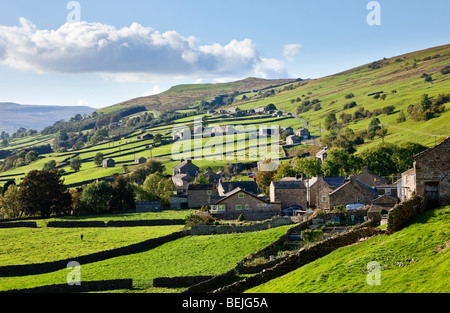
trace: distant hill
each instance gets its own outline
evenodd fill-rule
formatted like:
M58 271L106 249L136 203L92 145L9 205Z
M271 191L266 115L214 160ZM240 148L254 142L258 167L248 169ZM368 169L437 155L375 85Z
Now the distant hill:
M136 106L146 106L148 110L167 111L173 111L188 108L195 105L202 100L209 100L221 95L230 94L237 92L250 92L282 85L295 81L295 79L270 79L248 78L246 79L228 83L208 84L191 84L175 86L165 92L155 95L133 99L99 110L99 112L110 112L120 108Z
M46 127L60 120L68 120L77 114L90 114L97 109L85 106L53 106L31 105L24 105L13 103L0 103L0 132L4 131L11 133L22 127L27 129L31 129L41 131Z

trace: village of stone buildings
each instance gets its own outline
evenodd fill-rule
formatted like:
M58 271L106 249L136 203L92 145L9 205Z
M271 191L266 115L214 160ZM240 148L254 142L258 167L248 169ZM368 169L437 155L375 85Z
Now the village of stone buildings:
M255 173L249 173L250 180L233 179L233 175L222 170L216 173L210 167L203 172L192 160L183 160L173 168L172 180L178 191L170 197L170 210L206 208L214 218L222 220L235 220L241 217L247 221L261 221L280 216L288 216L306 219L315 212L334 212L338 210L349 213L355 223L362 223L372 219L382 223L386 221L389 210L415 196L422 197L425 207L430 208L450 204L450 139L448 138L440 144L414 156L414 167L403 173L394 181L373 174L367 166L363 168L362 173L351 175L347 177L286 177L270 183L270 192L263 193L256 182ZM296 144L312 138L307 129L301 128L296 131L290 130L291 134L286 138L286 144ZM136 211L158 210L160 206L158 202L139 202ZM327 157L328 148L326 146L314 156L322 163ZM254 163L251 167L263 170L266 161ZM195 184L194 182L200 174L207 183ZM231 166L242 170L243 164L238 163Z

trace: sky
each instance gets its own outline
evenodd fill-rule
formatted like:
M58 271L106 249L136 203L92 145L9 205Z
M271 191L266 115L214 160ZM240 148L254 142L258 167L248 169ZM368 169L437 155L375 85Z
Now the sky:
M272 78L318 78L338 73L380 59L450 43L450 0L421 1L417 0L277 0L166 0L162 1L136 0L121 1L93 0L69 1L65 0L13 1L0 0L0 102L47 105L84 105L101 108L134 98L159 93L179 84L228 82L249 77Z

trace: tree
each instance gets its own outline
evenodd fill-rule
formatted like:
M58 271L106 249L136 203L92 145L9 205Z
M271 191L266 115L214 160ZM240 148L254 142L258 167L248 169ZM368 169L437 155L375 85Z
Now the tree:
M269 194L270 185L276 173L275 171L257 171L255 179L258 186L262 193Z
M39 153L33 150L30 151L26 154L25 159L26 163L29 164L35 161L39 158Z
M13 185L7 189L3 196L0 196L0 211L4 218L11 219L22 218L24 215L24 208L21 200L19 188Z
M26 214L32 216L39 213L43 218L48 218L53 214L61 214L70 211L72 199L59 173L55 171L48 171L44 170L40 171L35 170L28 173L21 183L20 191L22 204L25 209Z
M275 181L278 181L285 177L295 177L295 176L300 173L297 171L296 170L291 163L283 163L282 165L281 163L272 179Z
M159 134L159 133L155 135L154 138L154 143L157 145L161 144L163 140L163 138L162 134Z
M399 173L398 166L396 161L393 157L396 152L397 154L398 148L396 145L388 143L384 143L374 147L366 150L361 153L361 157L365 165L369 166L369 167L374 174L381 176L388 176Z
M321 174L321 168L320 161L316 159L304 158L299 158L294 161L294 168L300 173L308 176L309 177L315 177Z
M70 163L70 166L75 172L79 172L82 166L82 161L80 157L78 156L74 158L73 158Z
M112 185L113 189L113 196L111 200L110 207L111 211L116 212L121 211L134 210L136 207L134 190L132 185L129 182L124 176L118 176L115 181Z
M265 110L266 112L273 111L277 110L277 107L272 103L268 105L265 107Z
M50 160L50 161L44 164L43 169L44 170L55 170L57 165L56 161L54 160Z
M429 94L424 94L422 97L422 98L419 105L418 110L419 113L423 113L427 111L427 110L431 108L432 104L431 98L427 95Z
M325 177L347 176L362 169L362 163L359 157L351 154L341 148L333 148L328 151L328 155L324 162L322 166L322 170Z
M104 158L104 154L100 152L98 152L95 156L93 161L96 166L102 166L102 163Z
M109 183L102 181L98 182L87 185L85 189L84 189L80 198L80 211L84 213L104 213L110 211L110 207L111 201L114 195L114 191L113 187Z
M326 130L331 130L337 123L337 119L335 113L331 113L327 115L325 120L325 124L324 126Z
M170 206L170 195L172 195L175 190L175 188L171 180L172 179L165 179L162 175L158 173L154 173L149 175L146 179L143 185L141 192L139 196L140 201L161 201L161 205L164 207Z

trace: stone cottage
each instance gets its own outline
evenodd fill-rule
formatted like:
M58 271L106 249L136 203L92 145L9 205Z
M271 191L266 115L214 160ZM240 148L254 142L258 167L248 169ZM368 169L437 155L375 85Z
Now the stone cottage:
M217 186L213 184L189 184L187 189L187 193L188 209L198 209L204 206L210 206L212 202L212 199L218 196Z
M299 205L306 209L307 205L307 190L305 185L303 181L299 180L292 180L288 181L272 181L270 188L270 202L281 202L281 209L285 209L291 206L295 205Z
M411 196L413 192L424 199L425 203L425 208L429 209L450 204L450 136L441 143L432 148L418 154L414 156L414 168L402 174L402 194L404 194L404 199L408 200Z
M233 220L238 219L241 214L243 214L246 220L252 220L257 221L269 219L275 216L281 215L281 203L277 202L271 202L259 197L240 188L236 188L225 196L218 199L211 206L211 213L214 217L226 220Z
M326 209L330 209L330 199L329 194L344 184L346 181L345 177L315 177L306 181L306 185L308 190L307 196L309 208Z
M300 144L302 141L302 137L297 136L295 135L291 135L286 138L286 144L289 145L293 145Z
M252 194L257 195L260 193L259 187L255 181L226 181L220 180L218 185L217 187L219 196L224 196L237 188L239 188L247 192Z
M173 176L181 174L186 174L190 176L195 178L198 174L200 170L200 168L194 164L193 165L192 160L186 160L188 161L183 161L181 162L173 168Z
M328 208L332 209L337 206L341 205L345 206L349 204L363 204L370 205L377 196L377 191L373 188L356 179L356 176L350 176L349 181L335 190L329 194L330 207Z
M375 187L381 185L387 185L387 183L386 179L375 174L370 171L368 166L364 166L366 167L363 167L362 172L361 174L355 176L356 179L361 182L368 186L373 187Z
M299 128L296 132L295 130L295 135L300 137L304 139L310 139L311 137L311 135L308 129L304 128Z

